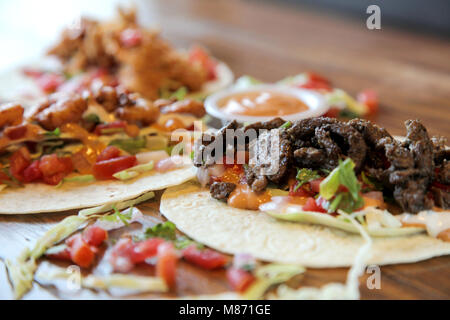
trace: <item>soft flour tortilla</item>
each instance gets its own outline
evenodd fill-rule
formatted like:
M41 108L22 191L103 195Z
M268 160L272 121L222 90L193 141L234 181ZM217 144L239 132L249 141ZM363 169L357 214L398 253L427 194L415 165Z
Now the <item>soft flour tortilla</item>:
M160 190L165 188L183 183L195 177L195 169L190 163L190 158L189 163L179 168L163 173L159 173L155 171L140 175L134 179L127 181L110 180L106 181L99 181L91 183L74 183L76 182L65 183L60 187L51 186L43 184L26 184L24 188L11 189L7 188L0 192L0 214L24 214L67 211L67 210L91 207L132 199L152 190Z
M165 217L176 224L179 229L190 237L199 242L221 251L233 254L240 253L248 253L262 260L284 263L293 263L300 264L306 267L321 268L351 266L360 247L365 241L358 235L354 235L335 229L322 226L278 221L261 212L237 209L228 206L224 203L211 198L209 191L200 187L196 182L189 182L182 185L167 189L161 199L160 210ZM450 254L450 243L435 239L423 233L411 236L387 238L373 238L372 254L367 264L376 264L381 265L401 263L411 263L437 256Z

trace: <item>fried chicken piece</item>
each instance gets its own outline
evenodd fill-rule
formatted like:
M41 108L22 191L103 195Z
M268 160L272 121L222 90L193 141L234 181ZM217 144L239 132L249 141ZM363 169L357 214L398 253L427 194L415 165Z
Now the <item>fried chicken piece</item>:
M6 104L0 105L0 129L1 129L7 126L15 126L21 124L23 120L23 118L24 108L19 104L15 104L10 103Z
M87 101L77 94L69 96L61 95L53 95L49 97L47 101L41 104L38 108L37 112L32 116L32 120L34 120L47 130L53 130L66 123L72 123L80 121L84 112L87 110L88 106Z
M161 113L180 113L191 114L198 118L203 117L206 113L203 103L199 101L192 99L186 99L178 101L169 104L164 106L160 109Z
M87 19L81 19L80 28L65 30L59 43L49 50L48 54L57 56L63 63L65 70L71 73L83 71L90 67L100 67L107 68L119 77L119 82L132 91L141 93L145 97L151 100L157 99L161 89L175 90L184 86L193 91L198 91L207 80L207 71L202 67L191 63L183 54L179 53L160 37L158 32L146 30L140 27L137 22L134 10L126 11L119 8L119 17L111 22L99 22Z
M130 123L141 123L144 125L148 125L155 122L158 118L160 113L158 108L154 106L151 102L146 100L142 98L138 98L133 105L119 108L114 112L117 117Z

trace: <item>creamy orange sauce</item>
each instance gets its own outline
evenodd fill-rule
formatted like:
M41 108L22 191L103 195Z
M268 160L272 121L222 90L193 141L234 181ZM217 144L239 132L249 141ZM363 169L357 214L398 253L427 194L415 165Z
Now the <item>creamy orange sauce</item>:
M265 90L263 91L258 91L239 93L221 99L218 103L219 108L221 108L223 112L230 114L253 116L281 116L294 114L310 109L307 105L297 97L290 95L272 91Z
M264 203L268 202L272 199L268 192L257 193L251 190L251 188L246 184L239 184L236 188L230 195L228 199L228 204L229 206L241 209L258 210L259 206Z

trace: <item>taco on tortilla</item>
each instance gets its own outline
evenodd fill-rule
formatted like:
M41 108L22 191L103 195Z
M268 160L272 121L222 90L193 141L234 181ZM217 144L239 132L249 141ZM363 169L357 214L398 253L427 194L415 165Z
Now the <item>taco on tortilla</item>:
M16 103L0 107L0 159L1 167L0 178L2 189L0 194L1 214L52 212L88 207L130 199L152 190L157 190L185 182L195 176L191 160L179 155L184 150L189 152L190 144L186 142L181 146L169 138L174 129L193 129L192 121L196 119L203 108L203 103L190 99L177 101L176 99L152 102L119 87L102 86L80 94L52 94L43 102L34 107L31 115L24 116L24 108Z
M365 120L357 119L345 122L330 118L312 118L290 123L278 118L268 122L252 124L242 127L233 121L212 136L205 133L196 147L194 160L197 167L199 184L193 182L167 190L161 200L161 212L181 230L196 240L226 252L248 252L259 258L274 261L299 263L309 267L349 266L362 242L357 229L348 219L347 215L354 216L374 239L370 263L383 264L417 261L439 255L450 253L449 151L445 145L445 139L440 137L429 138L426 128L417 120L406 121L407 136L403 141L397 140L384 129Z

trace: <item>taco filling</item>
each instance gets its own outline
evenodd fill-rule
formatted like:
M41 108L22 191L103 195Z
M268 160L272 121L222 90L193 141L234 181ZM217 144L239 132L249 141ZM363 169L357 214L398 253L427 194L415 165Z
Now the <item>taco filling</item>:
M356 233L355 229L341 213L353 214L373 236L395 236L416 233L427 229L429 234L449 242L450 227L448 210L450 206L450 153L442 137L429 138L426 128L417 120L406 120L406 140L398 141L384 129L366 120L356 119L346 122L330 118L312 118L290 123L277 118L271 121L242 126L233 121L213 135L205 133L201 141L196 144L194 162L198 169L198 178L201 184L209 186L211 196L235 208L263 211L278 219L325 225Z

